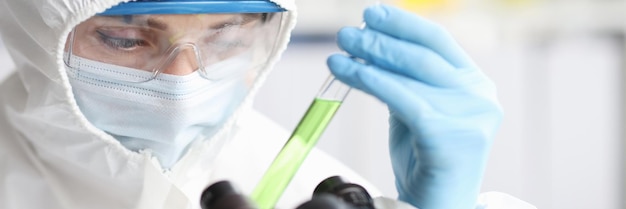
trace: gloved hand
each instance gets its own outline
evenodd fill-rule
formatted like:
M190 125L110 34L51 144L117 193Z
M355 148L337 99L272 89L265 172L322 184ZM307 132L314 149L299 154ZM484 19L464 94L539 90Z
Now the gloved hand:
M338 45L349 54L365 60L367 65L363 64L343 55L333 55L327 59L327 63L333 74L343 82L374 96L388 105L390 112L390 150L399 198L421 209L471 209L475 207L488 154L496 130L501 120L502 114L496 95L494 84L488 79L442 27L408 12L388 6L380 5L371 7L365 10L364 17L367 27L362 30L355 28L344 28L338 34Z

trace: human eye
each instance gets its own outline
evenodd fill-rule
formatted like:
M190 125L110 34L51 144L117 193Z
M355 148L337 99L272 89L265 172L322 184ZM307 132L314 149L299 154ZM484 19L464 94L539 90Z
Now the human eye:
M219 34L219 35L208 38L207 43L214 51L219 52L227 51L232 49L246 47L246 44L240 36L241 35L235 34L228 34L230 35Z
M95 31L98 35L101 42L108 47L115 50L127 51L131 51L143 47L148 46L148 42L142 39L131 37L117 36L113 34L102 31Z
M245 47L247 38L248 37L253 35L254 31L247 28L244 28L239 25L229 25L219 29L212 35L211 40L212 44L222 47L227 48L241 47Z

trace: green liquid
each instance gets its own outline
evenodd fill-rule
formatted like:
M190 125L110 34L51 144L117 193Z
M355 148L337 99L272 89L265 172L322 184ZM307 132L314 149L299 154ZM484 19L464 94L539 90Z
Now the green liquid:
M260 209L272 209L303 162L310 151L314 146L341 104L341 101L333 101L320 99L316 98L310 106L306 113L287 142L279 153L258 184L252 194L252 199L256 202Z

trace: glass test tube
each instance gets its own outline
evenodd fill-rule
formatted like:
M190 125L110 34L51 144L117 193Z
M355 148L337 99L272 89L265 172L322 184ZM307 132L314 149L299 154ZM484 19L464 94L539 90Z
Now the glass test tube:
M256 202L259 209L272 209L275 205L291 180L308 154L315 145L337 110L351 89L350 87L335 79L334 75L330 75L294 131L289 139L279 153L255 188L252 194L252 199Z

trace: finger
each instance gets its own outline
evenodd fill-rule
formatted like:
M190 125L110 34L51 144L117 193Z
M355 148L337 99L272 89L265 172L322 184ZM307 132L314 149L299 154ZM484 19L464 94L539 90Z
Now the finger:
M423 110L427 111L433 109L423 99L418 96L412 96L416 94L415 89L410 89L406 87L405 83L414 82L418 82L411 79L381 69L375 66L367 65L360 63L345 56L336 54L329 57L327 63L331 71L337 79L349 85L359 89L377 98L388 105L390 109L394 110L403 116L402 119L413 119L420 118L420 112L415 110Z
M431 50L420 45L403 41L370 29L361 30L354 28L343 28L338 34L338 46L350 54L365 60L369 63L391 71L398 74L421 81L428 84L438 86L451 86L458 74L454 66L450 65L446 60Z
M437 24L412 13L393 7L385 5L375 5L366 9L364 13L364 19L368 28L378 31L405 41L419 44L431 49L450 62L453 66L460 67L468 67L474 65L469 58L448 32L444 28Z

